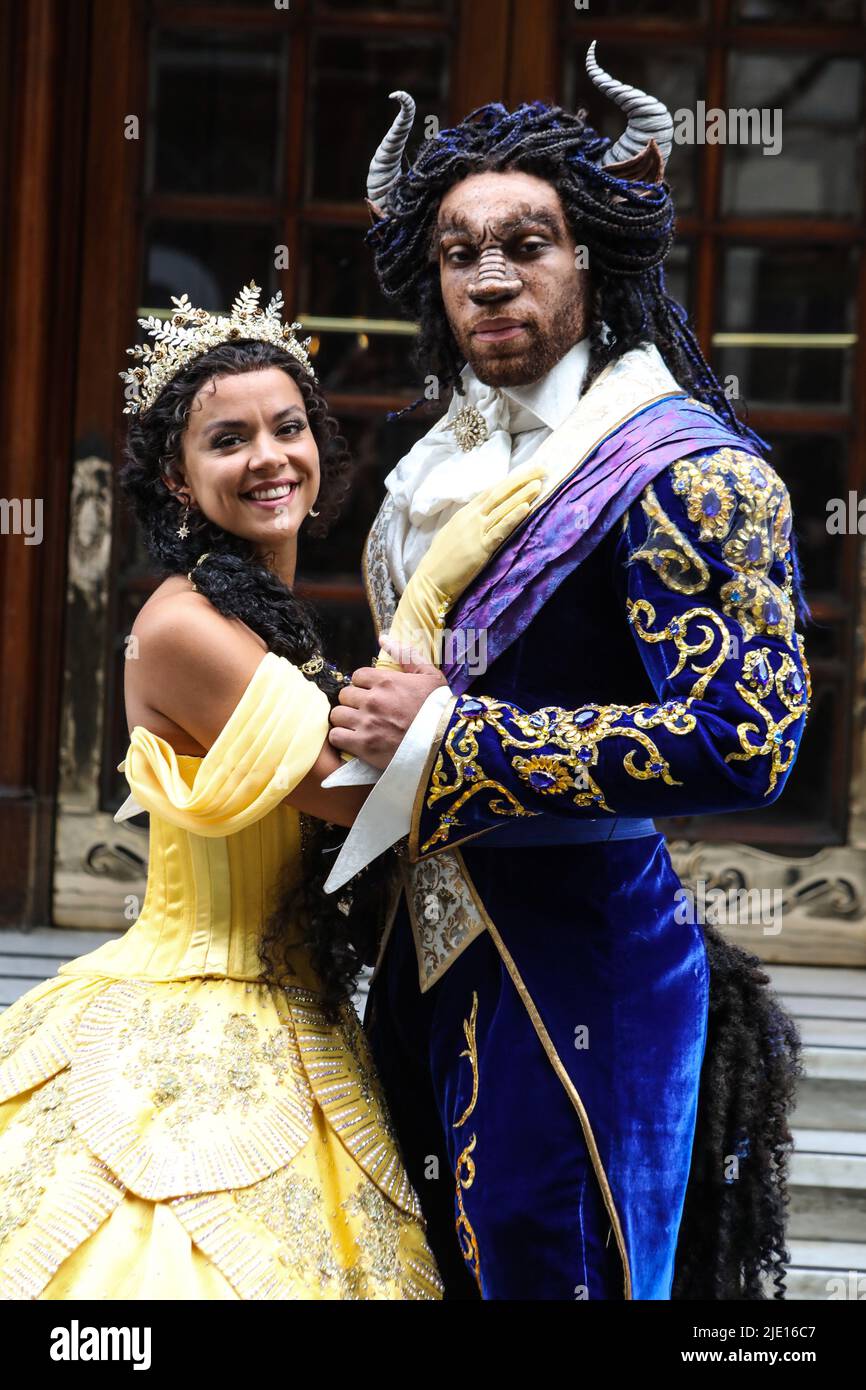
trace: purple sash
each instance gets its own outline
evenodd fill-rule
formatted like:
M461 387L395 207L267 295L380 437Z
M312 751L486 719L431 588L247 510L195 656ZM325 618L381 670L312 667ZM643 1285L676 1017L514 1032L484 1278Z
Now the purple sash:
M456 603L448 622L448 630L487 630L487 662L493 662L520 635L555 590L590 553L641 492L670 463L693 454L725 447L747 450L745 442L705 409L683 394L675 394L642 408L600 441L574 472L567 476L512 534ZM455 694L463 694L474 679L467 656L469 644L455 641L450 645L463 656L442 662L442 670Z

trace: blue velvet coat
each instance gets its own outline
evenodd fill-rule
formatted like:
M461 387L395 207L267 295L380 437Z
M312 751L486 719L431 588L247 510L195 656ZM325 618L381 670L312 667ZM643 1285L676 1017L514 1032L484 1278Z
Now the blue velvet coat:
M372 989L368 1023L375 1054L451 1295L466 1295L465 1270L483 1298L668 1298L692 1148L707 1021L708 971L701 926L683 911L666 845L647 817L758 808L778 797L800 744L810 684L795 619L790 505L786 489L770 465L738 447L678 459L645 488L589 555L564 579L515 641L458 698L430 758L413 819L409 848L417 859L458 847L491 926L460 955L434 987L421 995L406 908L402 905ZM599 839L566 842L578 822Z

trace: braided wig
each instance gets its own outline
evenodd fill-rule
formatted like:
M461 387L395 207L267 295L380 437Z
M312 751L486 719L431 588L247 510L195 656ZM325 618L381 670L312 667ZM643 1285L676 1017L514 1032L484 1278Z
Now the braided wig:
M597 162L611 142L587 124L584 111L574 114L538 101L509 110L499 102L478 107L458 125L424 142L414 163L396 180L388 195L387 213L367 233L382 291L420 325L414 358L421 369L461 393L460 373L463 363L446 317L440 288L435 239L437 211L444 193L467 176L489 171L519 170L546 179L559 193L569 229L578 245L586 245L593 290L587 387L610 361L642 343L655 343L676 379L762 454L766 445L737 417L716 376L704 358L684 311L666 292L663 264L674 238L674 209L668 185L625 179Z

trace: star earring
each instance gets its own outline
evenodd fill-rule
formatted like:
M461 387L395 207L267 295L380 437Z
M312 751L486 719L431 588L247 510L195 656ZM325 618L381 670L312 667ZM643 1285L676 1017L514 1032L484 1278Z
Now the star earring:
M177 529L176 534L179 539L186 539L190 533L190 529L187 523L190 510L190 504L188 500L185 503L185 507L181 522Z

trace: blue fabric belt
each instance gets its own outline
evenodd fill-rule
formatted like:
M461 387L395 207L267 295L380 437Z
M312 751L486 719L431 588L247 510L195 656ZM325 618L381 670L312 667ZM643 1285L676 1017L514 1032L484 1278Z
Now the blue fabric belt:
M546 845L577 844L644 837L658 833L652 818L638 818L614 817L605 820L597 819L582 820L542 815L514 818L477 837L474 842L480 847L486 846L516 848Z

